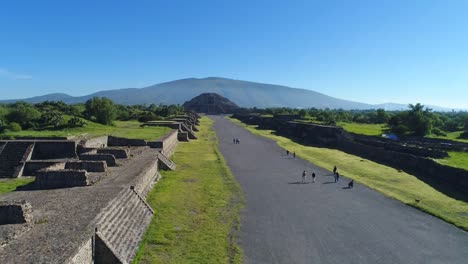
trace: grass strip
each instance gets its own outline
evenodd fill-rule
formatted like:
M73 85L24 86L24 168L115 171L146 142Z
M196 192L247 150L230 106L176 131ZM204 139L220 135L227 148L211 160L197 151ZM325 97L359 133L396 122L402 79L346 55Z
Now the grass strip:
M114 121L114 125L109 126L96 123L82 119L85 123L84 127L70 128L65 128L58 130L26 130L14 132L12 131L7 131L0 134L0 137L58 137L79 136L94 137L106 135L136 139L150 140L154 140L166 134L171 129L166 127L153 127L149 126L145 127L140 127L141 123L135 120L125 121ZM68 119L72 117L68 116L65 118Z
M463 169L468 170L468 152L448 152L449 156L449 157L442 159L433 159L436 161L440 163L441 164L454 167Z
M148 201L154 210L155 214L137 253L134 263L241 263L242 252L235 242L235 232L240 228L239 211L243 203L240 187L233 177L217 147L217 139L212 127L213 120L203 117L200 121L200 130L197 134L198 140L187 143L180 143L172 159L177 165L176 171L165 171L161 173L163 177L148 195Z
M372 136L379 136L384 133L385 128L386 128L385 124L369 124L355 123L343 122L339 122L337 125L341 127L346 131L351 132L357 134Z
M35 178L33 177L20 177L22 178L6 179L0 179L0 194L3 194L14 191L17 187L23 186L28 184L34 181Z
M258 130L255 126L251 126L241 123L239 120L230 118L231 121L245 128L253 134L265 137L274 140L280 147L296 152L296 155L318 166L331 170L335 164L342 175L352 179L387 196L398 200L406 204L414 207L440 218L461 228L468 231L468 203L451 198L436 190L422 181L411 175L383 165L338 150L306 146L301 145L295 142L290 139L272 134L273 130Z

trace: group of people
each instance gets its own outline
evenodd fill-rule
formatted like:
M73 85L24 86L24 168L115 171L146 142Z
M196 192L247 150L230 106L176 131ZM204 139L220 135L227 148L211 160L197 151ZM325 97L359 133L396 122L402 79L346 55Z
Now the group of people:
M336 166L336 164L333 169L334 181L335 183L339 181L340 175ZM306 178L307 174L307 173L305 169L302 174L302 183L305 183ZM352 179L349 183L348 181L348 188L353 188L354 184L354 182ZM315 182L316 175L315 172L312 172L311 176L312 178L312 182Z
M233 138L233 144L240 144L240 142L239 138Z
M304 170L302 174L302 183L304 183L307 175L307 172ZM312 182L315 182L316 175L315 172L312 172L311 176L312 178Z
M286 150L286 154L289 158L290 151L288 150ZM296 153L294 152L293 151L292 155L295 160L296 157Z

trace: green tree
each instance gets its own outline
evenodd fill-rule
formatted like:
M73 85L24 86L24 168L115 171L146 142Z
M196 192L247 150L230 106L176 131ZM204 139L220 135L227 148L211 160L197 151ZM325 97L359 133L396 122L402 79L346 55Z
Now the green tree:
M41 116L41 113L32 106L32 105L20 103L18 103L13 105L13 109L7 114L6 118L10 124L11 123L14 122L19 124L23 129L34 127Z
M53 110L49 110L44 112L43 112L39 121L41 126L46 127L51 126L56 129L57 128L62 124L63 120L63 116L59 111Z
M386 123L387 123L390 117L390 115L383 109L377 109L375 119L375 123L381 124Z
M110 125L116 116L116 110L114 104L110 99L103 97L94 97L88 100L85 104L85 116L90 120L106 125Z

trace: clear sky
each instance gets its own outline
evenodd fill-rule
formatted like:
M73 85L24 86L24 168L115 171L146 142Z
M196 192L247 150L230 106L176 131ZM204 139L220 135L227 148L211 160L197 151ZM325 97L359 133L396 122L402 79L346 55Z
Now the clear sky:
M314 90L335 97L369 103L413 103L418 102L456 108L468 108L468 1L395 0L289 1L220 0L206 1L200 0L94 1L3 0L0 5L0 99L23 98L57 92L78 96L102 90L133 87L141 87L182 78L214 76L284 85Z

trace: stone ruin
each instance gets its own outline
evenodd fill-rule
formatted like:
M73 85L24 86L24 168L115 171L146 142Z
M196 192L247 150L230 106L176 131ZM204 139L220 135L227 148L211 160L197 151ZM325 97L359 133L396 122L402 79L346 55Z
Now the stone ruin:
M184 109L188 111L192 111L201 113L212 114L224 114L235 113L239 111L240 107L228 99L218 94L214 93L204 93L191 99L190 101L186 101L183 105Z
M149 142L138 140L105 136L79 141L64 139L30 139L2 141L0 148L0 176L5 178L35 176L34 182L15 191L0 196L0 263L131 263L141 240L154 212L145 199L146 195L160 178L159 169L172 170L177 167L170 158L179 141L179 130L175 128L159 139ZM188 113L173 121L187 123L195 131L199 116L194 113Z

